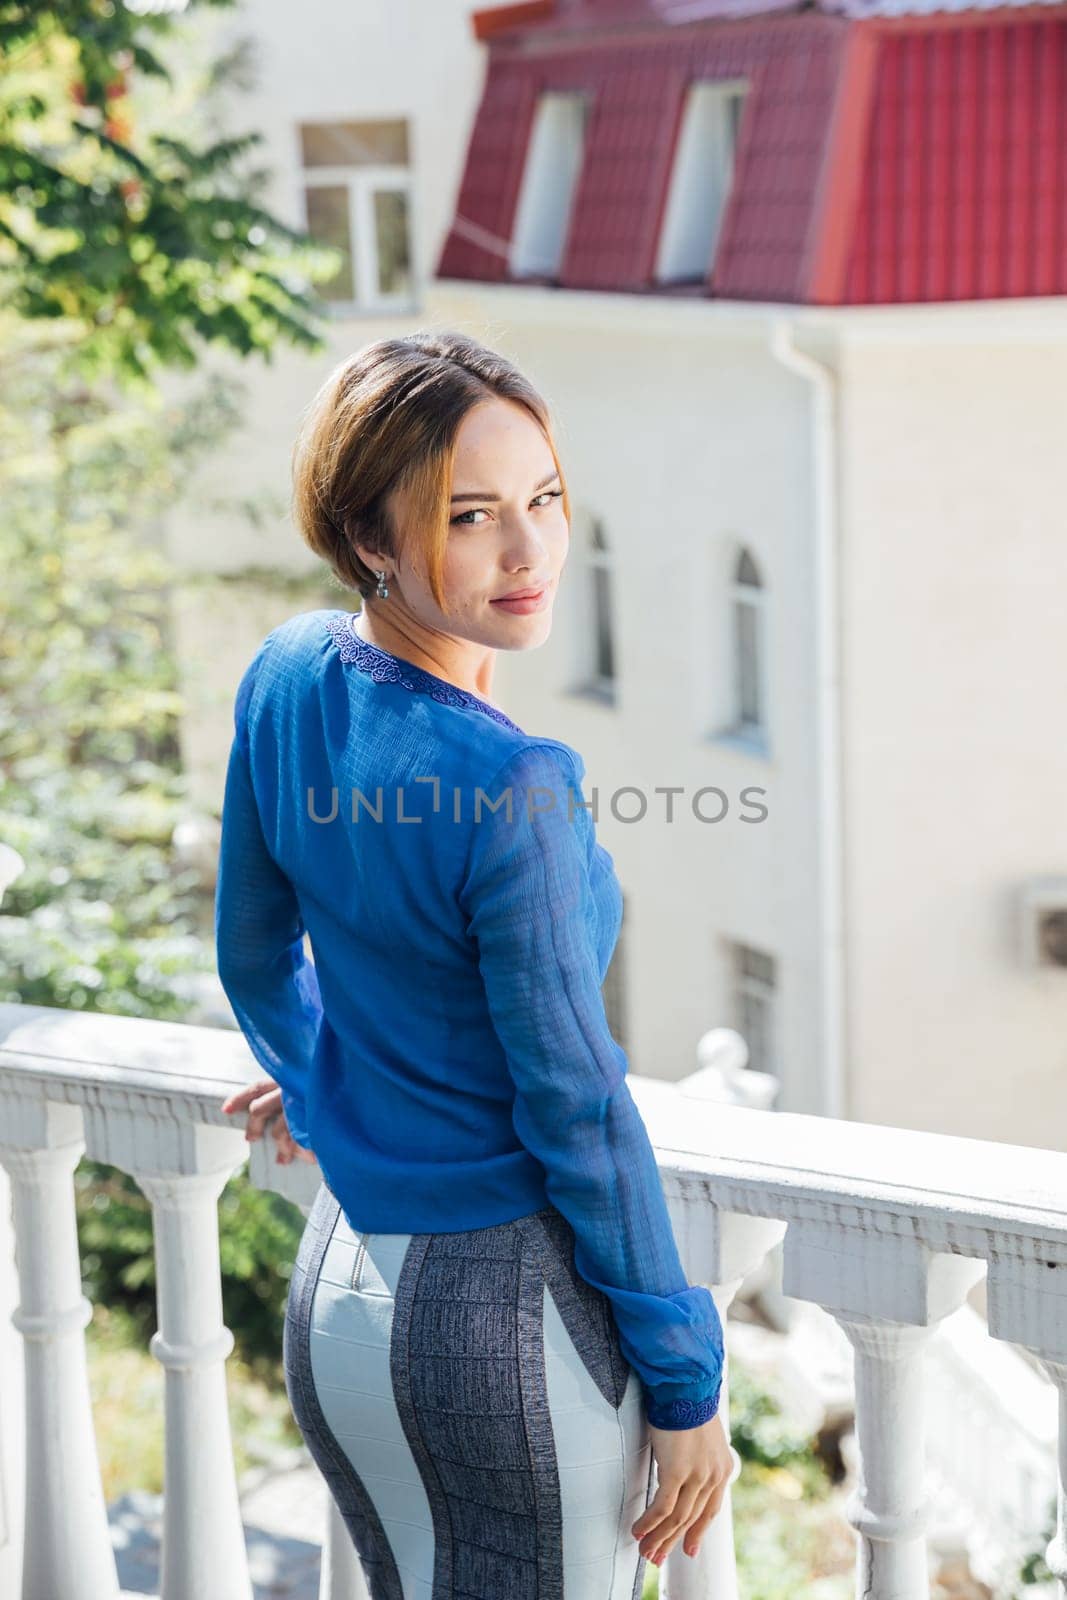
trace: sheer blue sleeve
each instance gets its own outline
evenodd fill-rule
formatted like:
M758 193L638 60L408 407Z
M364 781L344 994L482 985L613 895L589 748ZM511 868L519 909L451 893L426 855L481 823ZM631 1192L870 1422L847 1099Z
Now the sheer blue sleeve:
M258 655L241 680L235 703L235 731L225 781L215 905L216 963L220 981L255 1058L280 1087L287 1123L295 1141L310 1150L304 1097L307 1073L323 1018L317 974L304 949L304 923L293 886L268 852L252 784L245 712Z
M575 1230L575 1265L585 1279L609 1297L624 1354L642 1382L647 1418L654 1426L677 1429L700 1425L718 1410L723 1364L723 1332L717 1308L707 1288L687 1285L650 1140L626 1082L627 1057L610 1032L604 1007L595 936L597 916L589 869L596 834L581 793L579 772L563 747L540 743L516 751L472 804L472 846L461 901L477 951L490 1011L516 1090L512 1119L518 1138L545 1169L547 1195Z

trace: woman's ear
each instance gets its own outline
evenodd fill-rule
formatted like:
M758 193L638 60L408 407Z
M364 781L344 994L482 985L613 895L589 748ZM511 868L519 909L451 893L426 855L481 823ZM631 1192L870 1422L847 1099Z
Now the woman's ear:
M369 569L376 572L383 569L387 559L381 552L363 544L354 542L351 547L362 563Z

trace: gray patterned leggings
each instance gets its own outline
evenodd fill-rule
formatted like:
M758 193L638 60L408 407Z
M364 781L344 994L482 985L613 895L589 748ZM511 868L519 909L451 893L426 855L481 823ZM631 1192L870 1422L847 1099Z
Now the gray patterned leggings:
M554 1206L503 1224L456 1233L356 1233L324 1182L311 1209L292 1274L284 1331L284 1374L293 1415L350 1531L372 1600L639 1600L646 1564L629 1529L651 1499L654 1467L639 1382L621 1351L610 1305L574 1268L574 1231Z

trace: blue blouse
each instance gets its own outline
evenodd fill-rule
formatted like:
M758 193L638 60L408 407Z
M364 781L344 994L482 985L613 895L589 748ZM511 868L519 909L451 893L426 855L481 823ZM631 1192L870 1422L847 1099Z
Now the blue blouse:
M383 1232L456 1231L513 1220L552 1203L573 1225L577 1271L610 1299L624 1354L641 1381L648 1421L665 1429L697 1426L717 1411L723 1364L723 1328L708 1288L687 1285L651 1144L626 1082L627 1057L608 1029L601 988L619 931L623 901L611 856L598 841L582 787L584 759L561 740L531 737L489 702L360 638L345 611L317 610L294 616L268 633L240 680L225 788L215 913L218 974L253 1055L279 1085L292 1137L311 1150L353 1230Z

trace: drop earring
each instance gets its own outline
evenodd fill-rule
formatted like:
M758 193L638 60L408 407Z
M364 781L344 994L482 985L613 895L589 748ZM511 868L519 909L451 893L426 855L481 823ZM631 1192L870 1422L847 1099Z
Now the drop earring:
M386 572L383 570L377 573L378 582L377 587L377 594L379 598L384 599L388 597L389 591L386 582Z

